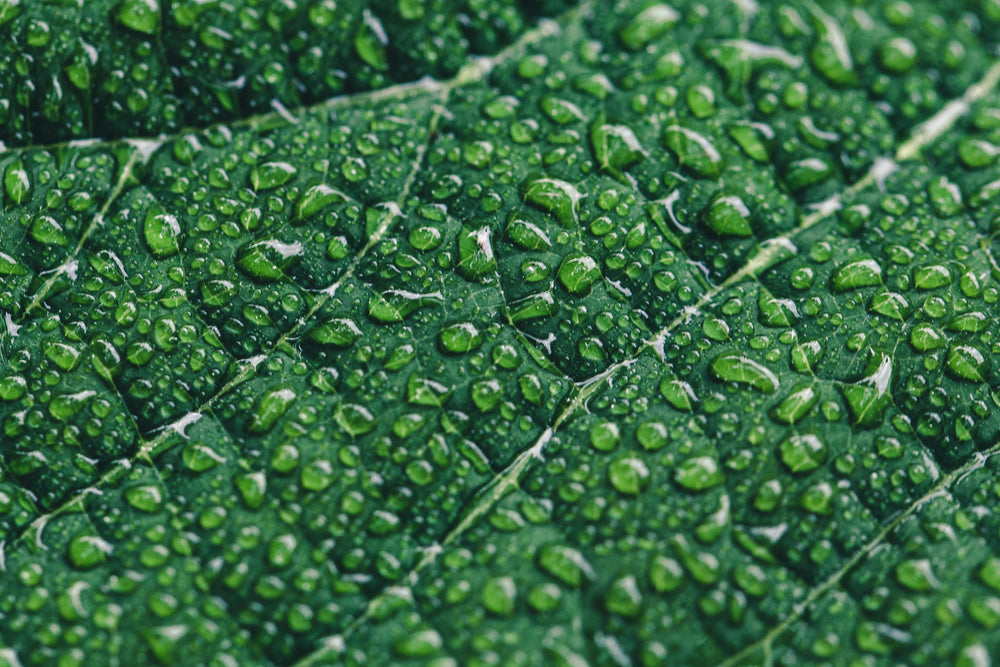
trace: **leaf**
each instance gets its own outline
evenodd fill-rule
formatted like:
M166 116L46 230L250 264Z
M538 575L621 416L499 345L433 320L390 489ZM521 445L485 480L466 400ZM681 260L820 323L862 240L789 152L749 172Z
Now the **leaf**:
M985 664L1000 651L1000 525L997 518L1000 389L994 364L1000 274L995 239L1000 65L994 62L1000 19L991 3L830 3L488 2L125 2L0 3L4 72L0 86L0 573L0 660L13 664L568 664L572 665Z

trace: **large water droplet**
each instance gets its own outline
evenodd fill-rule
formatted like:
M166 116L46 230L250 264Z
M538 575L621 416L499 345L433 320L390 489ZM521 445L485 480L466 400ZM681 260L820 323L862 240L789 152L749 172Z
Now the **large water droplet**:
M695 491L703 491L723 483L724 477L718 462L715 458L708 456L697 456L685 459L677 467L675 473L675 479L679 485L688 490Z
M327 206L332 204L345 202L349 199L341 191L337 190L326 184L318 184L310 187L305 191L297 204L297 218L304 220L310 218Z
M157 205L153 205L148 210L144 220L143 229L144 238L151 253L158 258L164 258L169 257L179 252L181 239L181 226L176 216L167 212Z
M881 423L885 410L891 402L890 388L893 370L892 358L884 352L874 352L866 367L865 376L855 383L841 386L841 392L847 401L848 407L856 424L864 428L873 428Z
M149 35L156 35L159 30L161 12L158 0L123 0L118 9L117 18L127 28Z
M593 568L581 553L572 547L556 544L547 544L538 551L538 565L546 572L570 586L578 587L585 581L593 580L596 576Z
M355 50L362 60L375 69L382 71L387 70L389 66L387 52L387 47L389 42L387 34L380 20L368 9L363 9L363 18L354 35L354 44Z
M725 166L725 160L715 144L706 136L692 129L674 124L668 126L664 131L664 142L675 156L681 166L698 178L716 179L720 176Z
M713 360L710 367L712 373L717 379L727 382L735 382L749 385L765 393L772 393L777 390L779 383L777 376L771 370L759 363L745 356L735 352L728 352L720 355Z
M270 431L274 426L279 418L285 414L297 398L295 391L287 387L275 387L265 392L260 398L251 415L251 419L246 428L249 433L260 434Z
M287 162L267 162L254 167L250 175L250 182L254 189L258 191L272 189L285 184L293 178L297 173L297 169L291 164Z
M628 49L634 51L642 49L672 28L681 18L680 14L668 5L660 3L648 7L629 20L618 32L618 36L624 46Z
M834 273L831 280L831 286L835 292L843 292L882 284L882 267L872 258L860 258L848 262L840 266Z
M818 468L826 461L828 454L827 446L814 434L793 434L786 438L779 446L779 452L783 463L794 473L802 473L809 472Z
M30 274L27 267L9 255L0 251L0 276L24 276Z
M990 371L989 358L978 348L969 344L959 344L953 346L948 356L946 366L951 375L957 379L979 383L983 382L989 377Z
M8 199L15 204L19 205L28 201L31 197L32 188L29 175L22 160L18 159L8 165L5 172L4 179L4 185Z
M254 281L260 283L269 283L278 281L287 277L287 271L301 260L304 252L303 246L300 242L287 243L274 239L266 239L253 242L240 246L236 252L235 259L237 268L245 275Z
M596 122L590 125L590 138L595 157L602 168L608 169L618 172L624 171L644 158L646 153L632 129L625 125L618 125L601 122Z
M443 305L444 298L441 292L425 293L417 293L404 290L391 289L383 292L372 297L369 302L369 315L378 322L385 323L401 322L418 309L432 306Z
M789 425L793 425L802 419L819 400L819 395L812 384L803 384L795 387L790 394L783 399L780 403L772 408L771 415L776 421Z
M569 293L576 295L583 295L589 293L591 287L601 276L601 272L596 261L591 256L580 254L573 254L564 258L558 270L558 277L561 283Z
M584 197L575 187L566 181L540 176L531 176L521 184L521 196L528 202L547 212L551 213L562 226L568 228L573 227L577 220L577 204Z
M495 257L491 241L491 230L487 227L475 230L464 227L459 235L458 240L459 261L456 268L460 275L471 281L480 281L485 277L493 275L497 267L497 261Z
M308 340L323 345L330 345L338 348L345 349L351 346L361 337L362 333L360 329L354 321L348 318L335 318L312 327L306 335Z
M375 417L367 407L355 404L344 403L338 406L334 414L335 419L338 425L348 433L353 436L359 436L371 432L377 425L377 421Z
M735 195L725 195L719 194L714 197L702 213L702 219L708 227L721 236L747 237L754 235L750 222L750 210L741 198Z

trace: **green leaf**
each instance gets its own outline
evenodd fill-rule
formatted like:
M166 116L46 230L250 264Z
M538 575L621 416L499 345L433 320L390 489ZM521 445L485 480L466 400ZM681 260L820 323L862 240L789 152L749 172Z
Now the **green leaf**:
M996 148L1000 143L1000 14L994 2L664 3L647 0L387 0L372 3L112 0L80 3L0 1L0 174L0 662L14 664L149 664L984 665L1000 653L999 376L993 369L1000 329Z

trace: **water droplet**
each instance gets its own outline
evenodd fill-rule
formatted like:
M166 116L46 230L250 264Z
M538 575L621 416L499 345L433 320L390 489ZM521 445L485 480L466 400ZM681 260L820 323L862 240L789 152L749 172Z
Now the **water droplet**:
M110 543L96 535L86 533L82 533L75 536L68 545L68 556L70 564L77 569L84 570L91 569L106 561L108 556L112 553L113 549Z
M775 137L775 132L771 127L762 123L750 122L738 122L728 127L728 134L750 158L763 164L770 164L770 151L769 146Z
M342 192L331 187L325 184L318 184L310 187L305 191L297 204L297 217L303 220L311 218L325 207L334 204L343 203L349 200Z
M326 322L317 325L311 328L306 335L307 339L321 345L330 345L341 349L345 349L351 346L361 337L362 333L357 324L349 318L334 318Z
M484 169L489 166L490 161L495 149L493 143L483 140L466 142L463 146L463 158L467 164L477 169Z
M933 591L940 587L940 582L934 573L929 559L908 559L897 564L895 570L896 579L901 585L910 590L925 593Z
M885 410L892 401L889 392L893 370L892 358L883 352L874 352L866 367L865 376L853 384L846 384L840 387L856 425L866 428L877 427L882 421Z
M203 442L192 441L187 444L182 451L182 459L186 467L193 472L202 472L217 466L226 462L227 459Z
M670 592L675 590L682 586L685 580L684 572L680 564L675 559L661 555L657 555L651 560L648 577L654 590L661 593Z
M220 307L226 305L238 292L238 288L232 281L221 279L203 281L200 286L200 292L204 303L209 306L216 307Z
M917 48L910 39L903 37L895 37L881 44L879 48L879 58L883 68L892 73L903 73L910 70L917 63Z
M291 164L287 162L267 162L254 167L250 174L250 183L256 191L266 190L275 188L285 184L291 180L297 173L297 169Z
M483 109L483 113L491 119L505 119L515 116L520 105L520 101L514 96L507 95L495 97L484 104Z
M261 396L252 414L251 419L246 428L249 433L260 434L269 432L274 426L280 417L284 415L297 398L297 394L291 389L287 387L276 387L268 390Z
M66 421L83 409L96 394L94 390L85 390L71 394L66 394L57 396L52 399L49 404L49 411L52 417L62 421Z
M632 575L626 575L613 582L606 593L605 602L605 608L612 613L631 618L637 616L642 608L642 596L636 578Z
M287 243L274 239L267 239L249 243L241 246L236 250L235 259L237 268L246 276L259 283L268 283L275 282L287 277L287 271L301 260L304 250L300 242Z
M550 317L559 311L559 306L549 290L541 293L529 295L510 304L510 319L514 324L531 319Z
M58 366L65 371L71 371L78 363L81 355L80 351L76 348L66 343L58 342L50 342L45 345L44 350L46 356Z
M672 406L679 410L688 412L693 411L698 404L699 400L693 388L688 382L668 377L661 380L659 387L661 394Z
M888 291L879 291L873 297L869 308L871 312L879 314L900 321L906 320L912 314L912 308L908 300L900 293Z
M620 442L621 436L619 427L617 423L605 421L606 422L599 422L592 427L590 433L590 441L593 447L599 451L605 452L614 450Z
M859 258L848 262L840 266L834 273L831 280L831 286L835 292L843 292L882 284L882 267L872 258Z
M570 228L577 224L577 204L584 196L571 184L561 180L539 176L531 176L521 184L521 195L524 200L553 215L563 227Z
M158 0L123 0L118 9L117 18L127 28L149 35L155 35L159 32L161 11Z
M443 325L439 332L439 343L444 351L454 354L464 354L479 349L483 342L483 335L474 324L466 322Z
M675 479L680 486L691 491L703 491L723 483L724 476L716 459L709 456L697 456L685 459L678 466L675 472Z
M63 227L53 216L43 215L35 216L30 230L31 236L37 242L48 245L54 245L65 246L69 244L69 239Z
M473 382L470 388L470 394L474 403L480 411L485 412L491 411L497 407L502 399L503 395L503 388L498 380L490 378L477 380Z
M506 230L507 237L522 249L532 251L543 251L549 249L552 243L549 237L542 228L533 222L523 219L516 215L512 215Z
M980 169L991 165L995 162L1000 151L1000 147L987 141L973 138L964 138L958 146L958 154L959 158L965 166L971 169Z
M918 268L914 272L914 284L918 289L925 290L931 290L950 285L952 281L952 276L950 270L945 265L930 265Z
M149 512L157 512L162 508L164 501L163 489L159 486L150 484L151 485L144 485L134 486L127 489L124 494L127 502L134 507L142 511Z
M407 384L407 401L413 404L443 407L453 393L453 388L435 380L414 374L409 377Z
M443 641L439 633L431 628L413 632L394 641L393 650L400 656L404 658L418 658L431 656L442 647Z
M961 190L958 185L950 181L944 176L940 176L928 185L928 195L936 213L942 217L951 217L960 213L963 209L963 202Z
M618 36L625 48L634 51L642 49L672 28L681 18L680 14L671 7L665 4L654 4L641 11L627 22L618 32Z
M804 473L817 469L825 463L828 455L827 446L814 434L793 434L786 438L779 446L779 452L783 463L794 473Z
M987 586L1000 594L1000 558L996 557L988 557L980 568L978 572L979 579Z
M920 352L924 352L945 347L947 344L947 338L942 332L931 324L921 323L915 327L911 332L910 341L914 348Z
M8 199L15 204L20 205L30 200L32 191L29 175L22 160L18 159L8 165L5 172L4 179L4 185Z
M787 165L783 173L782 180L786 187L794 193L821 183L834 174L834 169L832 164L818 157L813 157L794 161Z
M402 322L411 314L420 308L443 305L444 299L441 292L425 293L417 293L404 290L393 290L385 291L372 297L369 302L369 315L378 322L385 323Z
M578 587L585 581L593 580L596 575L594 569L579 551L567 546L556 544L547 544L538 550L538 564L541 569L570 586Z
M239 473L233 477L233 483L240 495L245 505L248 509L255 510L259 509L263 504L266 498L267 485L267 481L265 473L260 471Z
M628 456L614 460L608 469L608 480L617 491L627 495L639 495L649 485L651 473L643 460L635 456Z
M554 122L561 125L564 125L584 120L585 116L578 106L566 100L552 96L546 96L541 99L540 105L543 112Z
M772 408L771 415L776 421L789 425L793 425L805 417L814 405L818 402L819 396L812 384L802 384L797 386L777 405Z
M589 293L591 287L602 275L596 261L591 256L580 254L572 254L564 258L558 270L558 277L561 283L570 294L583 295Z
M489 612L501 616L510 616L515 612L517 591L514 579L508 576L494 577L487 581L483 589L482 598L483 605Z
M697 118L706 118L716 113L715 100L715 93L710 87L703 85L697 85L689 87L686 94L686 100L689 108L693 116Z
M337 407L334 414L335 419L338 425L345 431L354 437L366 434L374 430L377 425L377 420L367 407L356 404L344 403Z
M733 195L727 195L717 194L702 212L702 219L708 227L721 236L748 237L754 235L750 223L750 210L740 197Z
M176 216L168 213L158 206L153 204L148 210L144 220L143 229L144 238L151 253L158 258L164 258L169 257L179 252L181 233L181 227Z
M797 371L801 373L813 374L817 364L824 354L824 350L820 341L808 341L794 345L791 350L791 359L793 368Z
M645 157L646 153L632 129L625 125L617 125L600 122L596 122L590 125L590 138L595 157L602 168L618 172L624 171Z
M831 17L814 5L812 12L817 19L818 39L810 53L810 58L819 73L835 84L845 86L853 86L857 84L857 77L845 35L840 25Z
M985 381L990 373L990 366L988 358L975 346L967 344L953 345L947 359L946 367L952 376L957 379L980 383Z
M700 178L715 179L719 178L725 166L725 160L718 149L710 139L695 130L678 125L672 123L664 131L664 140L666 145L672 152L682 167L688 170L695 176Z
M386 46L387 48L389 41L385 30L379 19L368 9L363 9L363 18L354 35L354 43L355 51L362 60L375 69L382 71L387 70L389 66Z
M477 282L488 276L492 276L496 271L497 263L491 242L491 230L487 227L475 230L464 227L458 237L459 261L455 269L468 280Z
M30 273L27 267L9 255L0 251L0 276L24 276Z
M27 392L27 381L23 376L17 375L9 375L4 377L0 377L0 400L9 401L19 400Z
M779 383L777 376L769 369L757 362L739 353L731 352L721 354L712 361L710 368L712 373L716 378L725 382L735 382L749 385L764 393L772 393L777 390Z

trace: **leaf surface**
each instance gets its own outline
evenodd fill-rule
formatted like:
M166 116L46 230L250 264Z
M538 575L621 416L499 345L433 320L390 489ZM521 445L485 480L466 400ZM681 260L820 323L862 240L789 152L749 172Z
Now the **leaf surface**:
M0 660L10 664L543 664L596 665L986 664L1000 652L1000 549L996 516L998 438L995 219L1000 17L991 3L729 3L583 2L185 3L0 4L8 77L1 83L0 352Z

